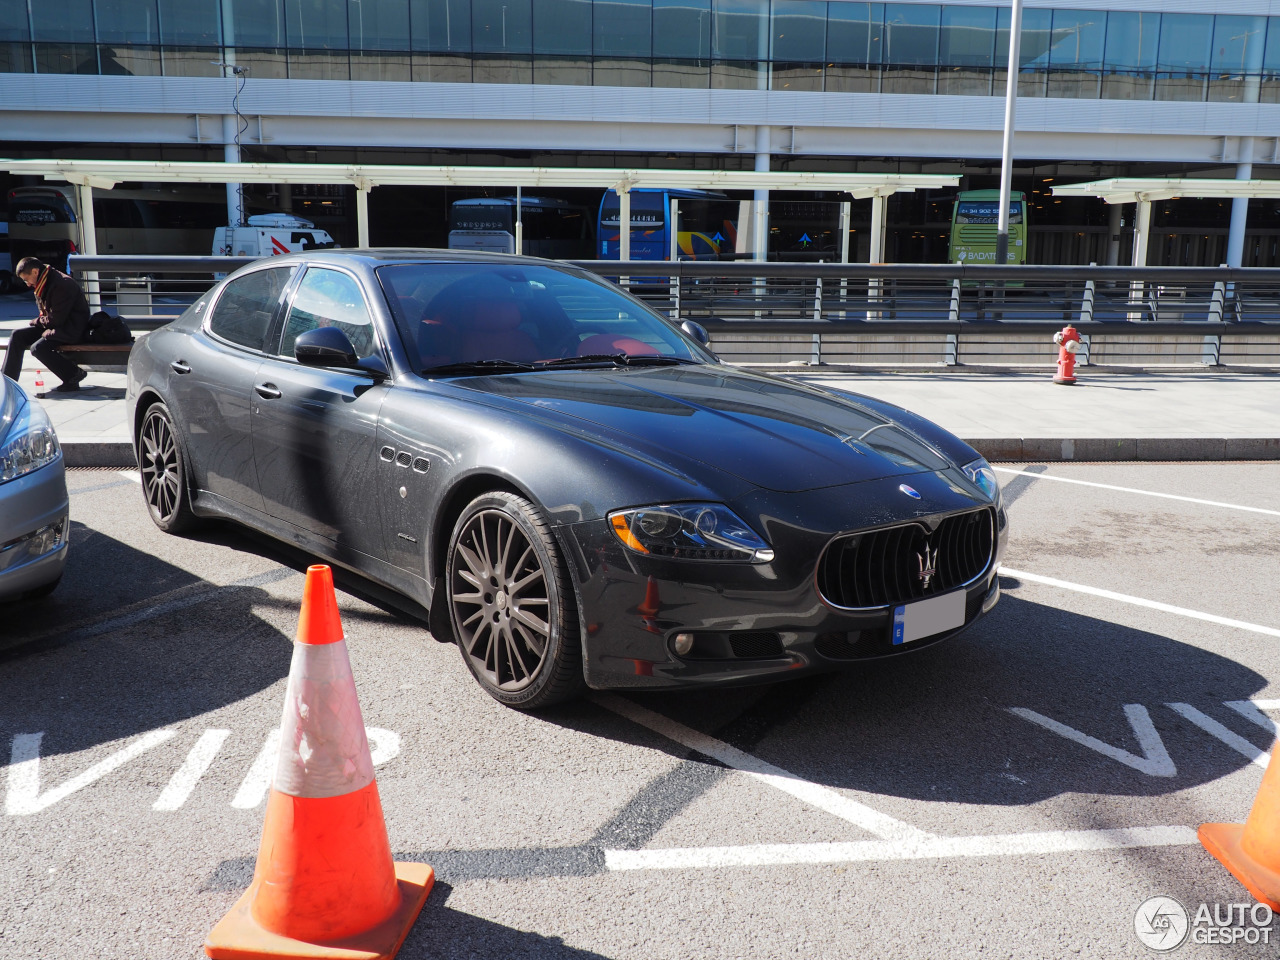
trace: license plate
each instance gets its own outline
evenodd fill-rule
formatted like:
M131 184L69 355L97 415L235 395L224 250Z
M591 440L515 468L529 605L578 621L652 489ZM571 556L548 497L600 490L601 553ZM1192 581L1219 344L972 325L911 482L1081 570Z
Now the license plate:
M899 606L894 609L893 632L893 645L899 645L959 628L964 625L966 610L966 592L962 590Z

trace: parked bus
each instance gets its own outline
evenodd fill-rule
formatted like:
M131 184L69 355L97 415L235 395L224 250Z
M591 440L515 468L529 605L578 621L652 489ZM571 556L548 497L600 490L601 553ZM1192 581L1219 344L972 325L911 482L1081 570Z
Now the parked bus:
M584 259L591 257L590 215L587 208L556 198L524 196L519 199L524 254L555 259ZM505 253L515 253L516 196L496 198L480 198L455 201L450 208L449 248Z
M1000 194L999 190L976 190L959 192L953 209L949 249L949 262L984 263L995 264ZM1009 203L1009 233L1007 263L1012 264L1025 264L1027 257L1027 202L1024 192L1011 192Z
M95 233L98 254L163 254L208 256L216 228L227 224L226 192L220 187L214 191L189 188L145 190L131 189L93 190ZM65 271L68 255L84 249L76 188L67 185L54 185L17 187L8 193L11 264L32 255Z
M741 203L718 193L697 190L637 188L630 191L631 260L670 260L670 243L668 229L672 199L678 201L678 259L723 259L737 253L738 220ZM602 198L597 231L599 259L619 259L621 229L619 198L615 191L609 189Z

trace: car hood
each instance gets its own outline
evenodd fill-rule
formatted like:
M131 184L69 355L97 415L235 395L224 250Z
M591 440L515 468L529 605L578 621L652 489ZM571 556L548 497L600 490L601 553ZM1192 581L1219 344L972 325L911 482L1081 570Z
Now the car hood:
M583 369L469 378L455 381L455 385L594 426L614 436L632 437L646 447L664 449L673 463L694 461L730 474L752 485L778 491L798 491L877 478L945 469L952 464L906 427L859 403L857 397L833 395L788 381L720 366L701 365L626 369Z

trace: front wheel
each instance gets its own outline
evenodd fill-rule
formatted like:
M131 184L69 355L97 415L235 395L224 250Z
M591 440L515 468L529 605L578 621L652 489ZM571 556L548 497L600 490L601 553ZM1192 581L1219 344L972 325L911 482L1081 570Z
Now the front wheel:
M581 639L573 591L547 521L532 503L512 493L497 490L474 499L459 517L450 543L446 578L449 610L454 633L468 668L483 688L500 703L519 709L537 709L571 698L583 689Z
M158 527L168 533L178 534L191 530L199 523L190 507L185 458L171 415L163 403L157 402L147 409L139 436L139 464L144 495L151 518Z

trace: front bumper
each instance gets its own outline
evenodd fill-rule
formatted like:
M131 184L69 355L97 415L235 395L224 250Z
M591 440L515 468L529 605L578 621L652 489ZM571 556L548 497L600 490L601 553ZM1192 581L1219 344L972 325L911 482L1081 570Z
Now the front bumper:
M931 485L915 477L911 483L926 493L925 510L903 512L898 478L784 498L759 495L757 501L731 504L740 515L762 531L777 553L773 563L763 564L670 561L641 556L623 547L603 522L592 521L560 528L577 582L584 643L585 677L593 688L681 686L688 684L738 684L839 669L863 661L927 648L960 633L993 607L999 598L998 565L1007 540L1007 518L1002 509L994 510L996 525L990 559L982 573L964 587L964 623L957 628L898 645L893 644L893 607L847 610L828 603L818 590L816 572L820 554L832 539L854 530L909 522L929 515L950 514L992 505L962 495L953 482ZM684 632L694 635L694 649L684 657L674 653L673 639Z
M0 485L0 600L8 600L57 580L62 574L66 560L70 533L69 506L63 457L59 456L57 460L23 476Z

